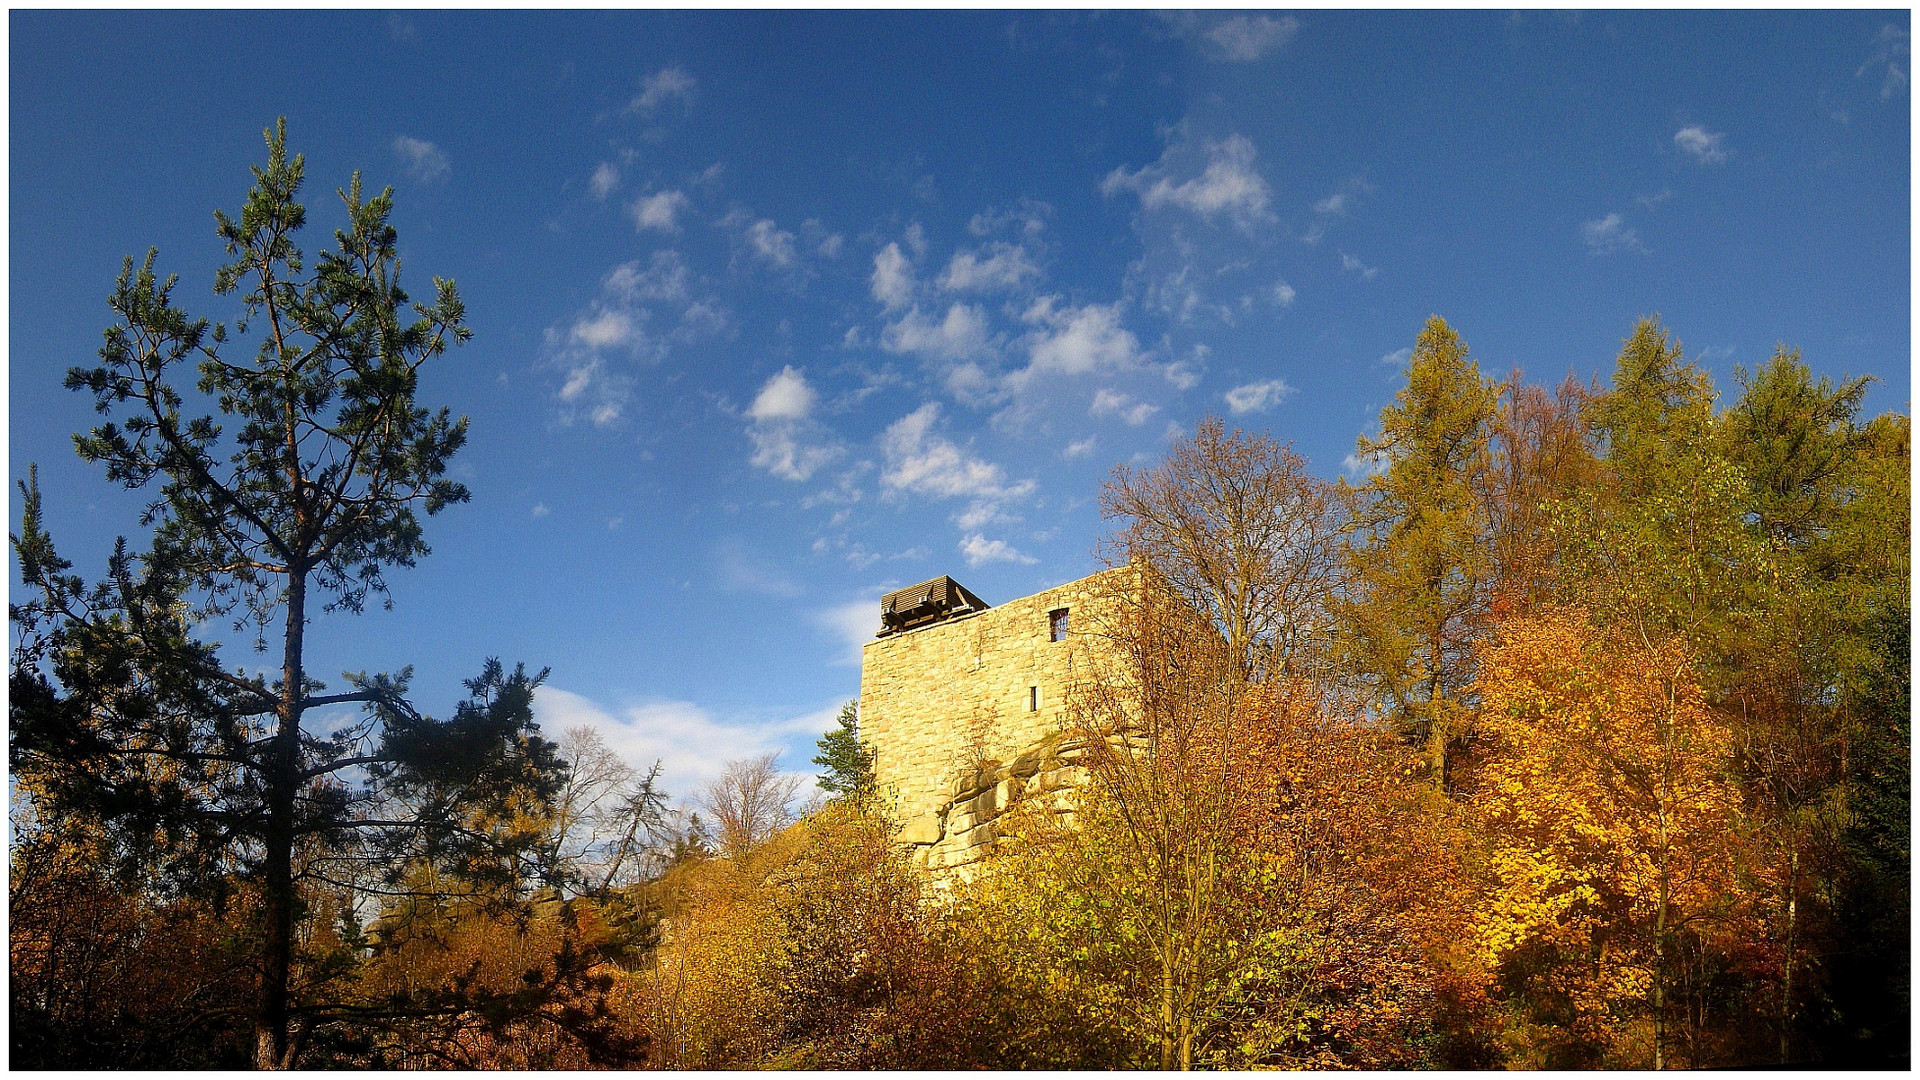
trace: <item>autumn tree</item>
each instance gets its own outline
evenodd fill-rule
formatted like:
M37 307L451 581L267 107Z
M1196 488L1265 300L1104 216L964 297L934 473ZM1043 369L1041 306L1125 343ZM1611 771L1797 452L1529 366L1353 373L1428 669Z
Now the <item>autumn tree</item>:
M506 807L550 795L560 767L527 708L537 677L489 664L451 720L433 721L407 701L408 675L348 675L345 691L332 693L307 670L306 632L314 604L355 612L386 590L385 573L428 554L420 520L469 495L444 474L466 436L466 423L416 402L422 367L470 335L453 283L436 278L431 303L413 304L401 286L390 191L366 198L357 175L340 195L347 222L310 266L301 250L303 159L287 155L283 123L267 134L268 156L238 217L214 215L230 261L215 274L215 292L238 296L244 313L232 330L189 315L174 303L175 279L156 276L156 254L126 262L109 302L115 313L96 366L71 369L66 385L87 392L107 421L75 441L81 455L128 489L156 491L143 520L154 527L151 547L136 557L122 541L96 587L71 574L41 524L39 490L31 480L16 545L28 598L11 609L16 628L10 711L13 770L52 813L92 814L109 825L115 852L149 862L174 882L239 882L258 892L254 1064L264 1068L293 1066L311 1020L294 984L303 888L325 877L341 853L412 851L493 865L530 853L530 834L514 826ZM277 672L231 667L204 630L222 618L278 643ZM312 709L349 704L367 709L365 720L322 735L302 725ZM191 365L195 389L218 415L193 415L181 380ZM233 358L249 337L257 343L250 358Z
M1486 501L1482 496L1500 390L1480 373L1465 344L1444 320L1434 315L1423 329L1410 356L1405 389L1381 412L1379 437L1361 437L1358 451L1375 472L1356 492L1348 560L1349 598L1341 605L1343 647L1352 667L1370 683L1383 712L1411 743L1424 747L1429 777L1438 788L1447 787L1449 763L1464 737L1468 712L1461 698L1473 681L1472 644L1484 624L1492 568L1487 547Z
M567 763L566 780L552 799L549 824L566 888L596 896L607 897L617 884L629 884L657 873L676 834L667 793L660 788L660 763L642 773L622 759L592 727L580 726L564 732L558 750Z
M1676 946L1683 935L1708 936L1740 901L1744 808L1733 770L1734 734L1726 719L1708 705L1683 638L1593 629L1579 610L1559 610L1509 622L1486 650L1477 679L1479 752L1469 797L1474 816L1490 839L1491 903L1483 914L1482 942L1523 1000L1566 1037L1540 1065L1668 1066ZM1635 1059L1631 1026L1643 1019L1652 1023L1646 1057Z
M794 820L793 800L800 783L799 777L782 774L777 767L777 753L769 753L759 757L729 761L721 775L706 786L702 799L713 820L722 854L735 859L744 857Z
M1251 679L1302 669L1326 631L1326 603L1337 562L1338 515L1330 488L1307 471L1305 461L1289 447L1259 433L1227 432L1219 418L1207 418L1190 437L1174 444L1160 463L1142 471L1119 465L1101 493L1102 516L1122 523L1109 555L1112 562L1150 556L1161 579L1187 604L1208 615Z
M1491 586L1498 604L1508 608L1525 608L1551 600L1561 583L1562 545L1554 530L1554 509L1592 487L1600 468L1588 436L1588 412L1594 391L1570 376L1551 392L1524 381L1517 370L1507 381L1493 427L1491 463L1484 484L1491 562Z

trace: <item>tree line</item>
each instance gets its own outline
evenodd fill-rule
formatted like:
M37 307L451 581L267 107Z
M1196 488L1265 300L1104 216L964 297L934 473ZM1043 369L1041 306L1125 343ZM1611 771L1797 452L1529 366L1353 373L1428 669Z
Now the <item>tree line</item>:
M151 493L146 550L120 543L92 585L55 552L31 471L14 546L24 579L10 669L12 1054L20 1067L655 1067L1660 1068L1783 1063L1904 1067L1909 1055L1909 417L1861 415L1869 379L1820 379L1785 346L1723 396L1657 319L1633 326L1609 379L1545 386L1485 376L1444 320L1429 319L1352 481L1322 481L1287 444L1208 419L1149 468L1117 468L1101 493L1112 587L1063 731L1086 776L1068 799L1018 799L978 872L935 883L902 850L852 703L821 743L822 791L807 802L771 758L740 762L680 806L583 728L549 740L531 717L540 674L487 659L444 719L420 710L403 671L351 674L331 693L304 664L309 603L356 611L427 551L421 519L468 498L445 474L466 424L415 402L420 368L468 336L457 290L436 278L430 303L401 291L389 193L340 192L347 225L310 265L297 243L303 166L277 127L239 219L215 219L231 261L214 280L246 312L231 330L184 314L149 256L122 271L99 365L68 374L107 419L75 443L113 482ZM277 650L276 668L241 667L212 638L222 624Z

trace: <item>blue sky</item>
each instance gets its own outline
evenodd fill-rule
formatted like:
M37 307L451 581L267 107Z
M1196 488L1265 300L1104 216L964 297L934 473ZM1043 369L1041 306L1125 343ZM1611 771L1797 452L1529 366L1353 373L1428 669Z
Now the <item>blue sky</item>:
M138 503L74 457L68 436L94 422L87 400L58 388L66 368L93 361L119 260L155 245L188 310L230 322L236 305L211 293L214 208L237 209L275 116L307 159L310 251L340 222L332 194L355 169L395 189L402 254L417 295L434 274L459 282L476 336L428 375L423 397L472 418L456 471L474 497L427 524L434 555L394 579L394 611L320 618L308 638L316 674L415 666L422 706L444 711L486 655L553 668L540 708L549 729L591 722L636 762L665 758L671 791L684 794L730 758L779 749L787 768L809 771L814 739L858 687L857 644L876 628L880 592L945 573L999 603L1094 570L1100 484L1117 462L1148 462L1207 414L1287 440L1332 478L1400 384L1405 353L1429 313L1448 318L1487 373L1604 375L1637 316L1657 313L1725 390L1784 341L1821 373L1877 375L1869 411L1907 410L1910 394L1910 67L1908 13L1213 13L1207 14L85 13L11 12L9 476L39 463L53 536L84 572L97 573L114 534L138 534Z

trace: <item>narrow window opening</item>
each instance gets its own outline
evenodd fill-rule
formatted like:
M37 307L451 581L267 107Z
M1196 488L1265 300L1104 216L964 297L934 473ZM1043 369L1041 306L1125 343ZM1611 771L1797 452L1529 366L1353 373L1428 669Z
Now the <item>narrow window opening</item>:
M1039 706L1039 690L1038 686L1031 686L1029 692L1029 711L1037 711Z
M1057 642L1066 640L1069 629L1069 608L1050 610L1049 616L1050 640Z

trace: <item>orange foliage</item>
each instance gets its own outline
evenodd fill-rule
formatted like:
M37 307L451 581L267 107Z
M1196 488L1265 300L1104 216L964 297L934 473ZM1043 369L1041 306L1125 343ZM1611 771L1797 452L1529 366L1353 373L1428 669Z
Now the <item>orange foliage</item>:
M1728 915L1738 899L1742 820L1740 794L1730 771L1732 736L1725 719L1707 706L1683 643L1595 630L1578 610L1559 610L1507 623L1481 660L1478 763L1469 788L1471 810L1488 837L1493 892L1481 915L1478 938L1488 963L1501 967L1511 989L1535 1008L1535 1018L1565 1030L1536 1049L1543 1065L1665 1063L1666 988L1678 935L1700 933Z

